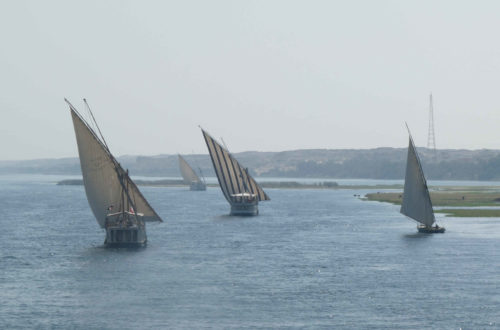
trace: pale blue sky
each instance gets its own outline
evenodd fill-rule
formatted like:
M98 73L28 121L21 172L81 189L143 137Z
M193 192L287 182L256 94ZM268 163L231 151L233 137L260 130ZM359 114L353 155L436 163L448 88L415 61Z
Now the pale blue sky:
M0 6L0 111L2 115L0 138L1 159L27 159L78 156L69 110L62 98L66 97L82 110L82 97L87 98L114 155L207 152L198 124L218 138L222 136L232 152L251 150L274 151L307 148L339 148L406 147L407 137L404 121L408 122L417 145L426 146L428 114L428 94L433 91L437 148L500 149L500 42L500 2L494 1L1 1Z

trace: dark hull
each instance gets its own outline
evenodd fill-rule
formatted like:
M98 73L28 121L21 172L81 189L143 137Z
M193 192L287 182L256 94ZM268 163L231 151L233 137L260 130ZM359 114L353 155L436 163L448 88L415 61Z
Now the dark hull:
M254 202L250 203L237 203L231 204L231 210L230 215L237 216L255 216L259 214L258 206L258 202Z
M194 182L190 184L190 190L193 191L205 191L206 189L206 184L202 182Z
M106 247L141 247L146 245L147 241L146 231L144 226L134 226L130 227L118 226L115 226L106 228L106 238L104 243Z
M147 241L146 241L142 243L107 243L106 240L104 244L106 248L141 248L146 246L147 245Z
M437 226L435 227L430 227L421 225L423 226L417 226L418 232L423 233L444 233L446 228Z

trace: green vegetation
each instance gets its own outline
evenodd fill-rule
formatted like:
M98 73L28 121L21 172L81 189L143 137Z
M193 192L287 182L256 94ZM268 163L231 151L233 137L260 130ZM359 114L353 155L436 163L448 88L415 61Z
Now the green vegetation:
M498 206L499 209L486 209L476 208L454 209L439 209L434 211L437 213L444 213L451 217L500 217L500 194L499 187L441 187L437 190L430 193L433 206L446 207L482 207ZM394 192L378 192L368 194L363 198L366 200L392 203L398 205L402 203L402 192L392 193Z
M249 168L252 175L262 181L264 177L271 178L311 178L332 179L348 178L379 179L404 179L408 148L383 148L354 150L342 149L319 149L297 150L278 152L243 152L234 154L240 163ZM478 180L485 181L500 180L500 150L432 150L425 148L418 148L424 171L428 180ZM60 159L46 159L15 161L0 161L0 174L26 173L49 174L70 174L77 175L81 174L80 160L76 157ZM124 169L129 169L131 174L139 176L175 177L179 175L178 155L141 156L124 156L118 158ZM212 163L208 154L185 155L187 162L195 165L208 177L215 177Z
M377 192L375 193L370 193L365 195L363 199L363 200L374 201L382 202L386 202L394 204L399 205L402 203L402 193L385 193Z
M435 210L436 213L445 213L447 217L500 217L500 209L441 209L439 210Z
M472 191L438 191L436 192L430 192L431 200L434 206L459 206L464 207L487 206L500 206L500 192L496 192L486 191L482 192ZM366 194L365 199L367 200L383 202L387 202L400 205L402 201L402 192L398 193L382 193L379 192L375 193Z
M329 185L324 186L321 184L306 184L300 183L293 181L287 181L283 182L262 182L258 184L263 188L274 188L293 189L314 188L337 188L338 184L335 182L324 182L328 184Z

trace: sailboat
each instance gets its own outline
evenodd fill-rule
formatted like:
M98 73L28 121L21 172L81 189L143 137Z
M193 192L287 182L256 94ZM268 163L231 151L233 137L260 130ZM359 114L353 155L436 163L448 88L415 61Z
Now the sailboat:
M127 246L142 246L147 243L146 226L145 221L163 221L150 205L128 174L128 170L124 170L110 151L104 139L92 113L85 99L86 106L99 135L69 101L64 99L69 106L75 132L84 184L87 198L92 211L100 227L106 229L105 245L118 247Z
M234 157L230 154L228 150L219 143L201 128L222 192L231 206L230 215L234 215L251 216L258 215L258 202L270 200L270 198L249 174L247 168L242 167Z
M184 183L190 186L190 191L206 191L206 183L204 179L200 168L200 174L202 178L199 177L192 168L183 157L179 153L178 157L180 170L183 178Z
M427 184L422 168L420 160L408 127L409 141L407 160L404 188L403 199L400 212L410 218L420 223L417 227L418 231L422 233L444 233L445 228L437 225Z

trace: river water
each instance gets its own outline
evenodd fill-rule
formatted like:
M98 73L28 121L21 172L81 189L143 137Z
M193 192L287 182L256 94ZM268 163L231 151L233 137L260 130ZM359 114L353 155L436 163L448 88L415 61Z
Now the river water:
M57 186L54 182L65 177L24 175L12 177L0 175L0 197L2 208L0 239L0 328L115 329L286 328L339 329L343 328L398 329L404 328L465 329L500 328L500 218L444 218L438 214L438 222L448 228L445 234L426 235L417 233L415 224L398 213L399 206L361 200L353 195L367 193L371 190L301 190L267 189L272 201L260 203L260 216L244 218L228 216L229 206L218 188L210 188L205 192L191 192L184 188L140 187L143 193L165 222L147 225L149 245L141 249L103 249L104 233L98 226L88 206L83 186Z

